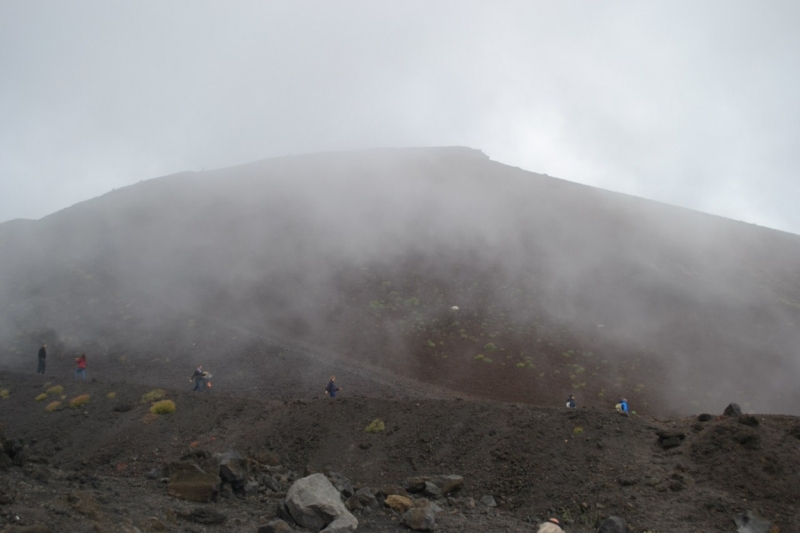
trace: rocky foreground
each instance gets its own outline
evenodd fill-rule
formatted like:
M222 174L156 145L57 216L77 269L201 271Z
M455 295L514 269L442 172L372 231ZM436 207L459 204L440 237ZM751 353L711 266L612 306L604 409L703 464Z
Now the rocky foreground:
M672 419L620 416L613 412L589 409L567 410L468 400L393 400L347 398L274 402L219 394L166 391L128 384L62 381L8 372L0 374L0 421L6 426L0 462L0 511L9 532L177 532L362 531L535 531L539 522L553 515L560 516L567 532L594 532L607 517L621 517L632 532L737 531L797 531L800 523L800 420L792 417L727 413ZM169 414L152 414L153 402L171 400L176 410Z

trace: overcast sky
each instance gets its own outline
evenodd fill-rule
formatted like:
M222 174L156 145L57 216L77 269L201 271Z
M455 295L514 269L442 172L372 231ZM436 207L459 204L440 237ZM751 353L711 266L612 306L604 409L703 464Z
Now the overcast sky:
M293 153L389 146L464 145L481 149L494 160L558 177L800 233L800 3L793 1L613 2L330 1L69 1L0 0L0 220L40 217L121 186L173 172L217 168Z

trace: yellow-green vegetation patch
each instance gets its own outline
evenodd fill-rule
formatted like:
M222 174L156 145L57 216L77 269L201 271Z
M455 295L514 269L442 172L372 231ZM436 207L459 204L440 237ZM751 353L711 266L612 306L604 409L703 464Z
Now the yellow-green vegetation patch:
M43 384L43 388L47 389L49 387L52 385L52 382L45 382L47 383Z
M151 402L162 400L166 395L166 391L162 389L155 389L143 395L141 399L142 403L146 403Z
M484 346L484 349L489 352L497 350L497 348L493 343L489 343Z
M520 362L515 365L519 368L524 368L526 367L526 363L522 362Z
M90 394L84 394L76 397L72 399L69 403L71 407L76 408L85 405L89 402L90 398Z
M583 433L583 428L581 427L574 427L573 432L576 435Z
M46 393L43 393L36 396L35 400L38 402L40 402L44 400L48 397Z
M45 408L47 412L52 412L59 408L62 402L58 401L53 401L48 404Z
M385 431L385 426L384 422L380 419L376 418L366 427L365 431L368 433L379 433Z
M64 390L64 386L57 385L55 386L49 387L46 391L47 394L51 394L56 395L62 394Z
M116 392L112 391L107 394L107 398L110 399L114 399L116 396Z
M175 412L176 408L175 403L171 400L162 400L153 404L150 408L150 413L158 415L163 414L171 414Z
M0 391L0 398L5 399L9 397L10 393L8 389L3 389L1 390Z
M485 359L485 356L483 354L479 354L473 358L477 360L481 360Z

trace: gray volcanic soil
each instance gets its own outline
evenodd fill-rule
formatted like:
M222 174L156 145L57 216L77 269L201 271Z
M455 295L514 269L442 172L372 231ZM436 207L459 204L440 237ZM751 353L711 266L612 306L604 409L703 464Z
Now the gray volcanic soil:
M260 397L233 396L219 386L206 393L168 391L178 411L152 419L140 398L151 387L100 380L83 382L4 371L0 380L9 397L0 401L0 416L7 438L22 438L29 444L27 465L0 473L0 487L14 502L0 505L0 514L26 525L45 524L53 531L133 531L130 526L150 531L153 516L169 531L254 531L273 516L280 495L269 491L243 499L233 498L202 505L228 516L225 525L207 526L186 521L180 516L199 505L167 497L165 485L144 474L179 458L192 448L216 452L234 448L254 458L273 451L284 466L298 473L329 468L350 478L355 485L376 488L422 474L456 474L465 476L465 488L452 499L437 502L445 509L439 517L440 531L535 531L534 522L556 512L567 520L569 532L590 531L595 522L608 514L625 517L634 531L733 531L732 515L747 508L773 521L785 532L795 531L800 519L800 419L786 416L756 416L754 420L720 417L704 422L691 418L659 419L644 415L625 418L607 410L546 408L468 399L429 399L426 392L406 391L415 398L393 399L347 395L347 382L340 399L310 398L284 402ZM65 385L67 400L87 392L92 400L82 408L45 411L48 400L36 402L46 382ZM390 510L360 517L359 531L403 531ZM659 429L686 434L678 447L666 450L659 443ZM378 416L386 422L386 432L372 435L364 428ZM497 510L469 504L490 493L499 503ZM122 404L133 407L124 413L113 410ZM8 531L26 531L20 525Z

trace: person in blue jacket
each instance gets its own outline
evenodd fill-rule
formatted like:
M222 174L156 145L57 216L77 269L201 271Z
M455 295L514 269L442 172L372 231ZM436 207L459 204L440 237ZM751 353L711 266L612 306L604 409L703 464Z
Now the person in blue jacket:
M571 409L575 409L576 408L576 404L575 400L574 395L571 394L568 399L566 405L567 407Z
M627 399L623 398L622 397L616 406L618 412L623 415L627 416L629 415L629 411Z
M325 390L329 397L334 398L336 397L336 392L341 391L341 387L337 387L335 383L336 377L334 374L330 379L330 380Z

